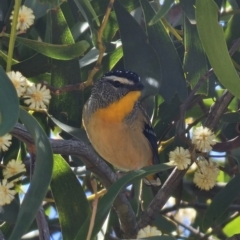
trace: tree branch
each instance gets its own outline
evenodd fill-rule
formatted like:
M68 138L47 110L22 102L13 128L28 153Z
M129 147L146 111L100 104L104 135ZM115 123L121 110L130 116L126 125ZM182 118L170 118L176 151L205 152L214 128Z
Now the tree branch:
M91 146L86 144L81 141L71 140L58 140L50 139L50 141L54 154L71 155L81 158L81 159L89 170L98 176L103 185L107 188L113 183L117 180L117 176L105 162L102 158L95 153ZM122 192L115 200L113 205L120 221L121 228L126 238L133 238L136 236L138 229L135 215L128 200ZM31 149L35 148L33 139L27 131L21 124L17 123L14 129L10 133L21 141L25 143L27 147Z

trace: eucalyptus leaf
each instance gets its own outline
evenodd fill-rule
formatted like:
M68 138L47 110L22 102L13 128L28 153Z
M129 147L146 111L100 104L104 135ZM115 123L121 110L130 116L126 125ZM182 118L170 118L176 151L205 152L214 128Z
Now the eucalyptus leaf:
M9 240L13 240L20 239L26 232L29 228L32 223L45 196L48 190L52 175L53 163L53 155L50 143L48 138L45 133L35 119L24 110L20 108L20 119L33 138L35 143L36 151L36 161L34 167L34 171L30 185L21 205L17 219Z
M16 41L46 56L50 57L54 59L63 60L70 60L78 57L83 56L90 46L90 45L87 41L83 40L79 42L72 44L53 44L31 40L26 38L16 37ZM5 34L5 36L9 37L9 35Z
M63 239L68 240L72 240L75 236L87 217L91 212L91 210L82 187L74 173L64 159L59 155L54 155L54 164L53 175L51 183L51 188L59 216L59 220L62 232Z
M124 187L128 184L134 180L136 180L145 177L145 176L159 172L165 171L174 167L166 164L159 164L152 166L143 168L139 170L132 171L128 173L120 179L117 181L109 188L107 193L101 198L99 202L95 220L95 223L92 234L92 237L96 235L99 232L112 205L114 200L119 193L122 189ZM90 217L88 217L75 238L75 240L82 239L86 239L88 232L88 227L90 223Z
M229 181L225 187L215 196L206 211L202 223L203 228L206 230L210 227L222 216L227 209L240 193L240 188L238 187L240 183L240 174L237 174L233 179Z
M198 31L202 44L210 63L214 70L214 72L218 78L221 84L226 88L235 96L239 98L240 96L240 80L238 75L231 60L231 58L228 52L227 45L225 41L223 29L219 24L218 19L218 14L219 10L217 4L212 0L196 0L196 11L197 27Z
M174 0L165 0L161 6L160 8L155 15L151 20L149 23L150 26L154 24L162 18L163 18L166 13L167 13L171 6L174 2Z
M0 118L0 136L2 136L11 131L18 119L19 113L19 101L16 90L14 86L10 80L1 66L0 67Z
M152 46L148 44L147 36L143 30L140 26L134 19L131 15L121 4L118 0L114 1L114 9L117 17L122 43L124 63L126 69L129 69L135 72L139 75L145 86L145 95L153 95L157 94L160 86L161 78L161 66L158 58Z

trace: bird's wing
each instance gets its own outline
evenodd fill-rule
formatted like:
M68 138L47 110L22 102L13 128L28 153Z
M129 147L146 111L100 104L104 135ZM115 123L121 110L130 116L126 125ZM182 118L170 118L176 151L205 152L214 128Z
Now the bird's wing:
M149 117L141 105L140 104L139 108L143 117L144 124L143 127L143 133L148 140L152 148L154 157L153 160L153 164L159 164L160 162L158 155L158 147L157 142L156 135L152 127L152 125L150 121Z

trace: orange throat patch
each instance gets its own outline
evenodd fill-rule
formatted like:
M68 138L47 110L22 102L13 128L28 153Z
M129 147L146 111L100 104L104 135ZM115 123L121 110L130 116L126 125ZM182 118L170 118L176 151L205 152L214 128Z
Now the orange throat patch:
M107 107L103 109L99 109L94 113L94 117L98 119L100 119L106 122L111 122L113 123L122 122L125 117L133 110L134 105L141 95L141 91L132 91L127 94L122 98L118 101L113 103Z

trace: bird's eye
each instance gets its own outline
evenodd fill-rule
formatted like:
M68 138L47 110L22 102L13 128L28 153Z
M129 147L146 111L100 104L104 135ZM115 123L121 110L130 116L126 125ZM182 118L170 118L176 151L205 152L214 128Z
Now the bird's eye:
M118 81L113 81L112 84L114 87L118 87L122 86L122 83Z

